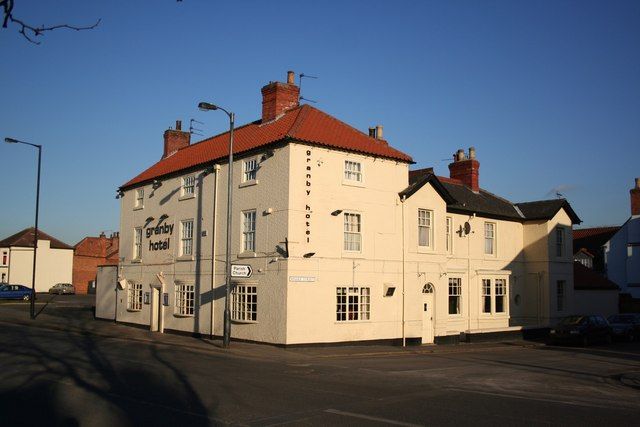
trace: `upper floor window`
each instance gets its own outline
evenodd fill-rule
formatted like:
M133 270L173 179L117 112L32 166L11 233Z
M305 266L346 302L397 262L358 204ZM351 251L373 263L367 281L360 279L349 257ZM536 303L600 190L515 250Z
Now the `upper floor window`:
M2 256L2 265L4 266L8 265L8 253L7 251L3 251Z
M256 211L254 210L243 212L243 220L242 247L243 251L247 252L255 252L255 244L256 222Z
M182 196L193 196L195 193L195 176L191 175L182 178Z
M181 221L181 235L180 256L188 256L193 255L193 219Z
M362 182L362 166L360 162L345 160L344 169L344 179L347 180L359 182Z
M488 255L495 255L495 223L485 222L484 227L484 232L485 242L484 253Z
M432 245L433 236L432 219L433 215L432 211L427 210L423 209L418 209L418 226L419 246L426 247L431 247Z
M556 227L556 256L561 258L564 254L565 231L563 227Z
M451 253L453 249L453 218L451 217L446 217L446 230L445 236L446 240L445 245L446 243L446 252Z
M343 249L346 251L361 252L361 215L353 213L344 213L344 242Z
M138 188L135 192L135 198L134 207L137 208L142 208L144 203L144 189L142 188Z
M256 180L257 174L257 161L254 157L253 159L243 161L243 175L242 182L246 182Z
M134 240L133 255L132 259L138 260L141 259L142 249L142 227L137 227L135 228L134 229Z

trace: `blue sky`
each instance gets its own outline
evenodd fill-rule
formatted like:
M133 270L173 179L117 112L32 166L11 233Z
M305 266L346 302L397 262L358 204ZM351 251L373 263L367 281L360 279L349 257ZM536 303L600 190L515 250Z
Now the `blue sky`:
M119 0L106 2L15 0L14 16L34 24L89 24L101 17L100 27L87 32L57 31L40 38L39 47L25 41L14 26L0 30L0 91L0 134L44 145L40 228L71 244L102 231L113 231L119 228L119 206L114 189L159 159L162 153L162 132L178 120L200 119L205 136L226 130L226 116L197 111L197 101L210 100L236 112L239 125L259 118L261 108L260 88L271 80L284 80L287 69L320 77L304 82L303 95L317 101L317 107L362 130L381 123L389 143L413 156L419 167L433 166L440 175L448 175L447 163L456 149L475 145L481 165L480 186L515 202L555 197L555 188L567 197L586 226L622 223L630 215L629 191L640 170L640 1L304 1L155 1ZM33 224L36 154L30 147L0 144L0 164L4 180L0 221L0 239Z

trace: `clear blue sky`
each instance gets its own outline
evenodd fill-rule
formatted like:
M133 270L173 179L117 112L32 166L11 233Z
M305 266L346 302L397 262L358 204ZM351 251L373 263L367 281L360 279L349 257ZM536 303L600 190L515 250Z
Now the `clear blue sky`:
M162 132L178 119L204 121L205 136L220 132L228 126L224 115L198 112L197 101L210 99L236 112L238 124L258 119L261 109L260 87L272 80L284 80L287 69L321 77L304 83L304 96L318 101L316 106L362 130L374 124L384 124L385 137L394 146L414 156L418 167L434 166L438 174L448 175L447 163L456 149L475 145L481 165L480 186L515 202L553 198L556 188L568 198L586 226L621 223L630 215L629 191L640 170L640 1L303 1L127 1L15 0L14 16L34 24L86 24L102 18L99 28L85 32L57 31L40 38L41 46L29 45L14 27L0 30L0 137L9 136L43 145L41 228L72 245L85 236L119 228L119 203L114 198L116 188L159 159L162 152ZM3 186L0 214L0 239L33 224L36 152L25 146L0 144L0 163Z

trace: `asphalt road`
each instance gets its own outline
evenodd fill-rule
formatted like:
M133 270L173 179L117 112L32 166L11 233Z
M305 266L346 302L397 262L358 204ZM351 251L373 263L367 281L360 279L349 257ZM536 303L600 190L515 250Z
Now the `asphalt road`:
M87 332L47 329L8 322L6 309L22 315L22 306L0 306L3 316L0 320L0 425L78 425L103 426L156 425L388 425L638 425L640 413L640 386L620 378L640 373L640 343L583 348L551 347L522 343L458 347L440 347L429 353L418 347L406 352L364 347L345 349L280 349L269 346L236 344L231 352L187 336L157 341L148 333L152 340L131 339L123 326L123 336L106 337ZM46 310L70 313L74 298L51 302Z

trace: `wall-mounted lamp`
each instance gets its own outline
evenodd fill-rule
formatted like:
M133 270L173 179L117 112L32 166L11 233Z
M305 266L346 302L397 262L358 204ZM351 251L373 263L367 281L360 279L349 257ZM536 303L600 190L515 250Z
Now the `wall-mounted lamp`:
M314 256L315 254L315 252L308 252L310 253L306 253L302 256L305 258L310 258Z
M118 199L122 198L124 196L124 192L122 190L118 190L117 189L115 198Z
M340 215L343 211L344 210L339 209L337 210L336 210L332 212L331 213L332 216L336 216Z
M156 180L153 181L152 186L152 187L154 190L162 186L162 182L161 181L156 179Z
M274 155L274 151L273 150L269 150L261 156L261 161L265 161L266 160Z

